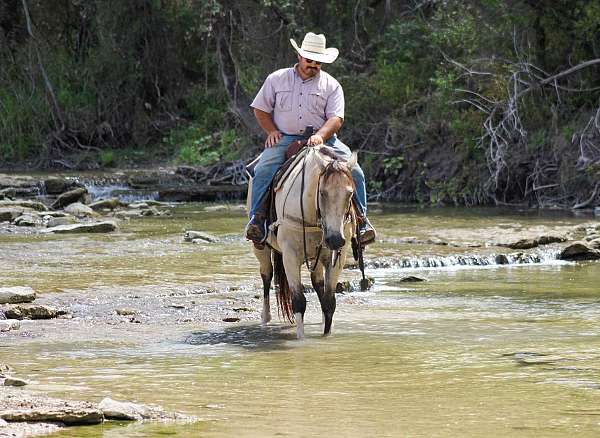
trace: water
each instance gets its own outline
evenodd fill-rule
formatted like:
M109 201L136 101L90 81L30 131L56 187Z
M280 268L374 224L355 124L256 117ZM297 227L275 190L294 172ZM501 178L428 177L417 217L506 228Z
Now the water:
M549 246L537 262L509 265L455 265L431 268L395 266L368 270L376 280L374 291L339 295L332 338L322 338L316 295L308 294L307 342L295 342L293 329L278 321L263 329L255 322L228 325L198 322L87 326L84 320L46 322L48 332L64 326L61 336L0 337L0 362L7 362L51 395L98 401L104 397L159 404L168 409L199 416L204 421L192 425L114 424L70 429L55 436L86 437L142 437L169 435L188 437L338 436L441 437L470 436L597 436L600 432L600 264L592 262L574 264L555 261L556 246ZM162 293L209 282L219 288L236 284L257 309L260 301L251 298L259 291L256 264L246 243L238 236L245 220L241 210L204 213L198 205L177 208L172 217L135 220L123 226L121 233L107 236L0 237L4 270L0 272L0 284L30 285L53 296L84 294L90 299L99 294ZM371 216L384 242L369 249L370 259L441 259L460 256L492 257L494 253L515 253L492 245L500 231L506 238L540 232L563 233L588 219L556 214L549 216L493 210L410 210L387 207ZM223 239L219 245L193 245L180 242L184 228L212 232ZM218 309L230 298L229 294L197 298ZM421 241L443 239L457 246L399 242L408 237ZM409 274L426 278L424 283L402 283L401 278ZM345 278L359 278L353 270Z

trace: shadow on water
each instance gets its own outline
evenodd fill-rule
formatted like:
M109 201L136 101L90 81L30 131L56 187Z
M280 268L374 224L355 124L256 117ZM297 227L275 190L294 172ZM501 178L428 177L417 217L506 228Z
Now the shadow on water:
M194 332L187 337L184 342L191 345L219 345L221 344L239 346L251 350L278 350L291 348L288 342L296 340L295 330L289 326L285 325L269 326L250 325L246 326L234 326L214 331L204 331Z

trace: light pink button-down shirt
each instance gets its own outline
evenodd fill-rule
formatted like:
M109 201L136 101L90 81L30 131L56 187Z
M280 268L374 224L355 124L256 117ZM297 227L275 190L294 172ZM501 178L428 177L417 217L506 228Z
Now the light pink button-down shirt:
M252 103L251 107L273 114L273 121L280 132L287 134L301 134L307 126L312 125L316 131L330 118L334 116L344 119L344 96L342 88L338 81L326 72L322 71L316 76L304 81L293 67L278 70L268 76Z

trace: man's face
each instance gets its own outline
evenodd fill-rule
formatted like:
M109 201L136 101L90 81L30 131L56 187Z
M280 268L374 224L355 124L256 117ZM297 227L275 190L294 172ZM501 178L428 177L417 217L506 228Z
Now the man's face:
M302 73L306 76L313 77L317 75L320 71L321 67L321 63L308 59L310 58L305 58L299 55L298 56L298 66Z

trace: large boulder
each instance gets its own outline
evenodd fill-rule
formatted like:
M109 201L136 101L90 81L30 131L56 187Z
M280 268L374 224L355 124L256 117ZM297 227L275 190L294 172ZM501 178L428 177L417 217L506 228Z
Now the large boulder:
M65 178L59 177L50 177L43 181L45 192L48 194L55 195L64 193L76 187L81 187L81 184L79 182Z
M66 311L49 306L41 305L15 305L5 309L4 312L7 318L20 320L25 319L51 319L66 314Z
M94 202L89 205L90 208L96 211L100 210L107 209L113 210L127 205L115 197L112 198L99 200Z
M37 226L42 224L42 218L38 214L34 212L26 213L18 217L14 220L14 224L18 226L31 227Z
M93 209L88 206L83 204L80 202L75 202L65 207L64 210L67 213L77 217L92 217L96 214Z
M115 222L107 221L99 222L81 224L63 225L45 229L40 232L44 233L56 233L60 234L77 233L106 233L116 231L118 227Z
M55 201L52 205L52 209L58 209L63 208L68 205L80 201L87 194L87 190L84 188L77 188L72 190L71 190L60 195Z
M15 304L26 303L34 301L36 297L36 293L32 288L28 287L17 286L15 287L6 287L0 288L0 304Z
M568 245L568 246L563 249L559 256L559 259L564 260L580 261L581 260L593 260L600 259L600 251L592 248L585 243L580 241Z

